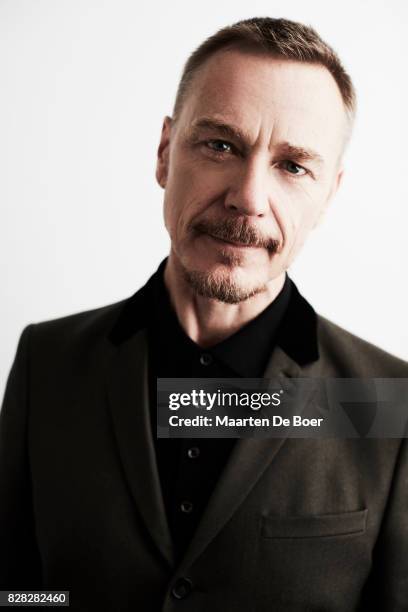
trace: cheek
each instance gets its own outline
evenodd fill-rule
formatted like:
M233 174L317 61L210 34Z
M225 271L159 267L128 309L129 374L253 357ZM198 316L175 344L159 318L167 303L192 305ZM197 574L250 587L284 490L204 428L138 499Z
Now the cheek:
M208 168L206 164L184 164L180 162L177 166L177 172L169 174L164 200L164 218L167 229L174 231L176 225L178 232L215 202L219 201L225 190L225 176Z
M272 204L273 214L279 227L282 239L284 252L292 244L294 240L302 221L302 202L298 195L293 193L287 186L286 189L280 187L278 191L276 188L272 200Z
M186 196L195 201L200 201L204 203L210 203L220 199L227 189L231 181L229 174L222 167L207 161L196 161L178 169L180 176L179 182Z
M192 222L200 216L211 204L213 200L211 192L206 192L202 189L194 190L192 187L188 189L183 188L177 189L166 189L164 200L164 222L172 240L180 240L184 239Z
M164 197L163 213L164 223L167 230L170 235L172 234L173 221L172 220L172 208L170 202L169 204L169 199L167 196L167 192L166 190Z
M283 253L284 257L293 258L293 254L297 252L314 226L317 219L319 217L321 194L313 193L313 189L308 189L300 185L295 185L286 187L286 190L282 189L279 200L279 205L276 206L275 215L279 223L283 236Z

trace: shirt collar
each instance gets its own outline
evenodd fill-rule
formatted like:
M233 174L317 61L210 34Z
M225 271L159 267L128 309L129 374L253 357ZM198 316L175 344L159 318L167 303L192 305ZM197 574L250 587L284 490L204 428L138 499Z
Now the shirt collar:
M233 370L240 376L247 377L261 377L264 371L272 349L276 342L277 333L290 299L291 291L291 282L286 275L283 288L273 302L268 305L262 312L235 333L215 346L209 349L212 355Z
M208 350L215 358L221 361L240 376L251 377L261 377L260 372L265 365L274 345L278 345L294 360L301 366L319 359L317 336L317 315L309 303L302 297L293 281L286 275L284 286L275 300L255 318L233 335ZM163 276L167 259L165 259L144 287L126 301L109 337L115 343L121 342L140 329L152 322L152 317L164 324L177 325L187 341L202 351L183 331L171 306Z

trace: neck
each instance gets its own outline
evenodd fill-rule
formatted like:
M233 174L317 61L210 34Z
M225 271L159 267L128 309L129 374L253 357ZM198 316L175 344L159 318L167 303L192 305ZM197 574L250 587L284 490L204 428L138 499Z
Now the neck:
M282 289L285 279L285 272L265 285L265 290L246 300L237 304L229 304L210 298L202 297L195 292L186 281L172 252L168 259L164 273L164 281L170 296L171 302L181 326L185 332L195 343L204 348L217 344L233 334L263 311L266 307L274 301Z

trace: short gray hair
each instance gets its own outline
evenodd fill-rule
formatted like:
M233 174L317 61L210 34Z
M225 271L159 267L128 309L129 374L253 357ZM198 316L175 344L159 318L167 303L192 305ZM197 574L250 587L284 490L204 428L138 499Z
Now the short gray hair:
M338 85L348 119L350 132L356 110L356 93L351 79L342 64L337 54L317 33L312 27L291 20L265 17L243 20L223 28L205 40L190 56L185 64L179 84L173 111L173 119L176 120L179 115L191 82L195 74L208 58L218 51L231 48L240 50L244 52L261 53L276 57L308 63L319 64L327 68Z

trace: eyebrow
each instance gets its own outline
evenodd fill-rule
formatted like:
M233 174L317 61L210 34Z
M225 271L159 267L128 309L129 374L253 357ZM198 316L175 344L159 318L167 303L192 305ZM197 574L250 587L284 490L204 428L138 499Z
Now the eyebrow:
M203 117L192 123L191 130L193 137L201 129L207 129L216 131L224 136L235 140L239 142L247 149L249 148L250 136L236 126L224 122L215 118L211 118ZM316 163L320 165L324 163L323 157L315 151L309 148L291 143L287 141L283 141L275 145L278 157L285 157L299 161Z
M320 154L313 150L305 147L292 144L286 141L279 143L276 147L278 151L278 155L291 159L299 161L316 163L320 165L324 163L324 159Z
M249 135L236 126L224 122L224 121L213 118L208 118L204 117L193 122L191 129L193 134L194 134L201 129L205 129L214 130L225 136L236 140L247 147L250 140Z

